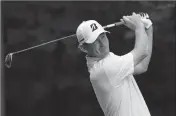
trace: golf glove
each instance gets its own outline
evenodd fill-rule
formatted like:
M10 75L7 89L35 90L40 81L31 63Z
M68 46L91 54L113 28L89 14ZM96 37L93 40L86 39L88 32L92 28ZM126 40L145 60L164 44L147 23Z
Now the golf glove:
M139 13L141 17L142 21L143 22L146 29L147 29L152 25L152 21L149 19L149 15L146 13Z

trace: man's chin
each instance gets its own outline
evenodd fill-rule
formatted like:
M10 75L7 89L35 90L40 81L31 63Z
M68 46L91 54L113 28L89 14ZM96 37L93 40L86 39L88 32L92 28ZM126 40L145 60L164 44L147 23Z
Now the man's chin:
M100 56L101 58L105 58L109 53L109 51L105 51L107 52L103 52Z

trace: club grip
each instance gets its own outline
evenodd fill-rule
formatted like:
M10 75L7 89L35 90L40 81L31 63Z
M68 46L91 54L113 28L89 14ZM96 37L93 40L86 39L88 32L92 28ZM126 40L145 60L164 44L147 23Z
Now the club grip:
M115 26L119 26L125 24L122 22L118 22L111 24L110 24L102 27L105 29L110 28Z

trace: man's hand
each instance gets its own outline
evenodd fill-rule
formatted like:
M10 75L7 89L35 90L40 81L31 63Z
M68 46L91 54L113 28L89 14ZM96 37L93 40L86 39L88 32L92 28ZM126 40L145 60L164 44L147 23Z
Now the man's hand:
M140 13L140 16L144 25L146 29L148 29L152 26L152 22L149 18L149 15L146 13Z
M125 25L129 28L135 31L136 29L140 28L144 28L144 23L143 23L140 15L133 12L131 16L123 16L123 19L120 20L125 23L123 24Z

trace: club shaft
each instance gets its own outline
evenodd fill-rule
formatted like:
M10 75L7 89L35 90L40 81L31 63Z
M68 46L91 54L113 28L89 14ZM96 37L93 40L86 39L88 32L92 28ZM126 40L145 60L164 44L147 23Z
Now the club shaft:
M102 27L105 29L110 28L115 26L119 26L125 24L122 22L118 22L111 24L110 24Z
M43 46L47 44L51 43L62 40L68 38L76 36L76 34L74 34L72 35L66 36L61 38L50 41L49 41L45 43L40 44L35 46L24 49L16 52L13 52L13 54L15 54L19 53L33 49L38 47Z
M31 47L18 51L12 53L12 54L16 54L19 53L33 49L38 47L46 45L50 43L51 43L62 40L68 38L77 36L75 35L77 34L74 34L67 36L53 40L49 41L45 43L44 43ZM111 24L110 24L102 27L105 29L110 28L115 26L119 26L123 24L123 22L118 22Z

